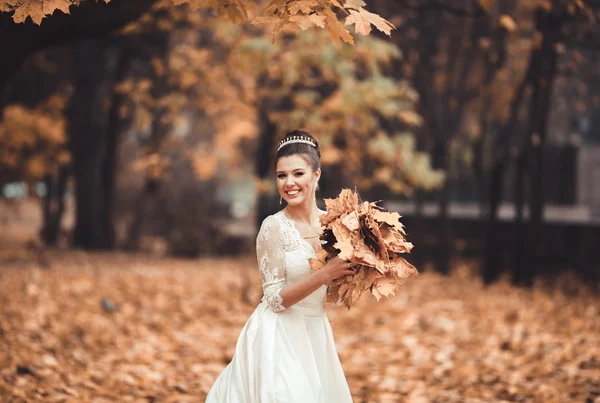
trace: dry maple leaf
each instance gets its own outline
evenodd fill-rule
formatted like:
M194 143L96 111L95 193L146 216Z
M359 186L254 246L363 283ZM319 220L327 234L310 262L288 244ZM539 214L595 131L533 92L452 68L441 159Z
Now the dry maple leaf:
M18 1L14 0L5 1L7 0L0 2L0 12L7 12L14 11L13 20L16 23L20 23L25 22L29 16L35 24L40 25L43 19L47 16L53 14L56 8L66 14L70 13L69 7L75 4L72 0L22 0Z
M27 17L31 17L32 21L39 26L45 16L44 11L44 3L38 0L26 0L22 2L15 5L14 8L13 21L16 23L20 23L25 21Z
M336 199L326 199L327 213L320 218L323 229L321 237L322 247L315 259L309 259L312 270L319 270L326 264L327 260L335 256L348 260L358 265L356 274L336 279L327 284L328 288L326 301L337 304L342 304L349 309L357 302L365 291L370 291L378 301L383 296L394 295L400 285L400 280L412 276L418 276L418 270L399 255L409 253L413 245L405 240L403 225L399 222L400 214L392 212L384 212L373 202L361 202L357 193L344 188Z
M396 28L394 25L377 15L369 12L362 8L357 9L359 10L351 9L350 11L350 15L346 18L345 25L350 25L354 24L356 32L367 36L371 31L371 25L374 25L378 29L386 34L386 35L391 36L391 31Z
M345 28L343 24L338 21L337 17L331 9L327 9L323 12L325 12L326 23L326 27L332 39L336 45L338 44L340 39L347 43L354 44L354 40L349 31Z
M309 15L295 15L290 18L290 22L296 23L302 30L306 30L314 26L317 26L321 28L325 28L325 17L313 14Z

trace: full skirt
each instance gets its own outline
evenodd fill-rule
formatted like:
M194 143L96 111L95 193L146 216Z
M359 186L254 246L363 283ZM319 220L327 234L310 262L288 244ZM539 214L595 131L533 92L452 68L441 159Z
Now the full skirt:
M330 324L323 308L308 308L293 306L276 314L264 303L260 303L248 320L240 334L233 359L216 380L209 392L206 403L352 403L352 398L337 353Z

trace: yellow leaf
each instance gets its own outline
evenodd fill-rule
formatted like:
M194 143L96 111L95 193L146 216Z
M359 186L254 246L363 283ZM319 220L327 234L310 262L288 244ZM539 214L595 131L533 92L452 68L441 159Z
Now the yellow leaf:
M219 7L219 0L172 0L174 5L189 4L189 8L193 11L197 10L201 8L215 8L215 9Z
M371 13L362 8L361 7L358 11L354 9L350 10L350 15L346 19L345 25L350 25L354 24L356 32L367 36L371 31L371 25L374 25L378 29L386 34L386 35L391 36L391 30L395 29L394 25L379 16L379 15Z
M350 231L354 231L360 229L360 225L358 221L358 217L357 213L354 211L352 212L342 219L342 222Z
M30 16L32 20L35 24L40 25L43 18L45 17L43 9L43 2L38 0L23 0L22 2L15 6L14 10L13 19L14 23L20 23L25 21Z
M366 4L363 0L346 0L344 6L346 8L352 8L358 10L367 5Z
M334 247L340 250L339 257L343 259L348 259L353 256L353 251L354 249L352 243L351 243L349 238L339 238L334 246Z
M313 11L315 7L319 6L318 1L314 0L297 0L290 3L289 6L289 12L292 16L301 12L304 14L309 15Z
M372 293L378 301L383 297L387 297L391 295L394 295L397 288L398 284L395 280L385 277L377 280L371 290Z
M413 111L409 110L405 110L398 113L398 117L405 123L414 126L420 126L423 122L423 120L421 116L417 113Z
M226 4L221 4L217 10L219 15L226 15L231 22L237 23L245 22L248 18L247 9L241 5L237 3L229 4L231 3L224 3Z
M321 28L324 28L325 26L325 21L326 17L318 14L311 14L309 17L312 22L316 25Z
M350 34L338 20L336 16L331 9L325 10L326 26L330 35L333 40L335 44L338 44L340 39L347 43L354 44L354 39Z
M373 218L377 221L381 223L386 223L402 232L404 231L403 226L398 220L402 217L396 212L387 212L377 211L373 214Z
M290 22L296 23L303 31L314 26L315 25L324 29L325 25L325 17L314 14L308 16L304 15L295 15L290 18Z
M410 276L419 276L417 269L403 258L400 257L389 263L388 269L394 273L395 273L398 278L406 278Z
M43 10L44 14L49 15L53 14L56 9L62 10L61 11L66 14L70 14L69 8L73 3L69 0L48 0L43 2Z
M17 0L1 0L0 3L0 12L10 12L12 11L14 6L17 4Z
M270 16L259 16L255 18L251 21L251 24L256 25L268 25L275 24L279 22L279 17L274 15Z
M309 263L310 265L312 270L317 271L321 269L324 265L324 264L317 259L313 258L311 258L309 259Z
M509 32L513 32L517 29L517 25L513 18L511 16L504 14L499 19L499 25L503 27Z

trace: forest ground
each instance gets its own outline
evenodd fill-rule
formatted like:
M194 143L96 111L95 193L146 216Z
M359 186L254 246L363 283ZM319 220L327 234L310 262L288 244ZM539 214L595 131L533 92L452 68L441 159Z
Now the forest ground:
M90 253L73 250L44 249L34 242L24 242L29 234L11 234L6 225L0 236L0 402L46 401L51 402L203 402L209 387L232 357L239 332L260 299L261 289L255 258L208 258L188 260L124 253ZM514 288L506 279L486 288L474 271L474 262L458 261L447 278L427 270L418 278L409 278L397 296L377 302L368 294L353 309L327 307L336 344L355 402L600 402L600 295L568 274L554 279L538 279L533 289Z
M231 358L238 334L260 298L260 284L255 261L251 258L183 260L117 253L93 254L77 251L47 251L14 248L1 252L0 271L0 401L111 401L202 402L216 377ZM505 280L486 289L463 261L448 278L429 272L408 281L397 296L377 303L374 298L365 294L356 308L327 308L342 364L356 402L598 402L600 397L600 298L582 285L565 276L553 282L539 281L533 290L513 288Z

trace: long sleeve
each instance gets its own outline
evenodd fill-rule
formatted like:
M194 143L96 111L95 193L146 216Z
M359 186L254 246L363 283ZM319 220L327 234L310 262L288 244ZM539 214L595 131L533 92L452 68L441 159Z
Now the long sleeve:
M262 283L263 293L263 299L274 312L279 312L285 309L282 303L282 299L280 295L280 291L285 285L284 250L281 238L281 233L279 223L273 216L269 216L263 222L256 240L257 258Z

